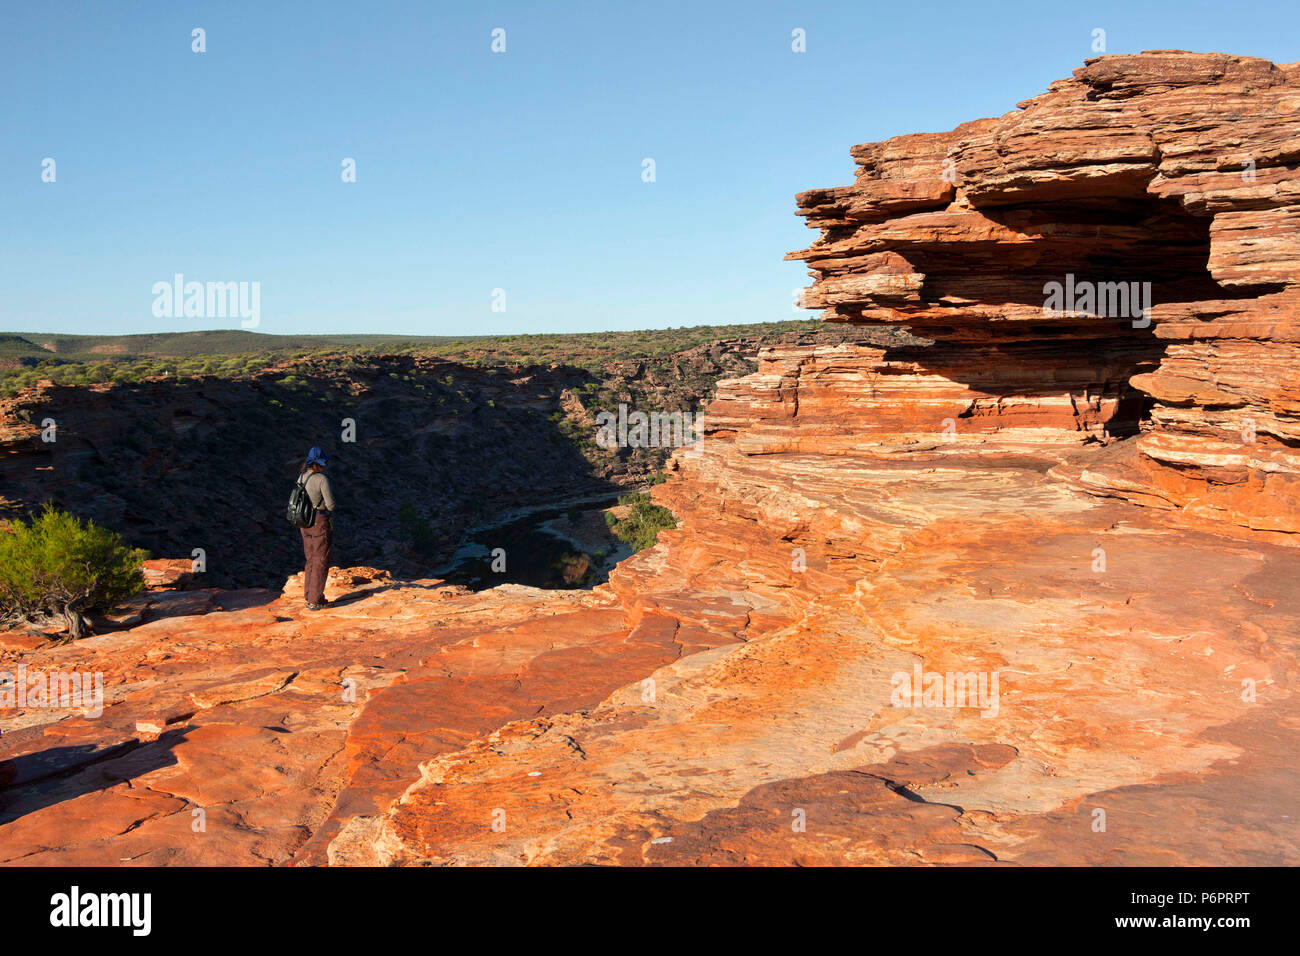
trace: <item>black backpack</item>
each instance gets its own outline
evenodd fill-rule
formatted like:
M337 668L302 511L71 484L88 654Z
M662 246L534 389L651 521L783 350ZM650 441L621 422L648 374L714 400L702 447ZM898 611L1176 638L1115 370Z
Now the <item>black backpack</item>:
M286 517L289 523L300 528L311 527L314 523L316 511L305 488L305 482L299 478L290 494L286 512Z

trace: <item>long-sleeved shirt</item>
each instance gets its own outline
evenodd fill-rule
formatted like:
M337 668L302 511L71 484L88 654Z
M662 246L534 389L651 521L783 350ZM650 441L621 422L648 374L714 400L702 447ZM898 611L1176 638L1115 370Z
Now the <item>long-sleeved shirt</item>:
M328 478L321 471L309 475L303 483L313 507L317 509L323 509L331 513L335 510L335 501Z

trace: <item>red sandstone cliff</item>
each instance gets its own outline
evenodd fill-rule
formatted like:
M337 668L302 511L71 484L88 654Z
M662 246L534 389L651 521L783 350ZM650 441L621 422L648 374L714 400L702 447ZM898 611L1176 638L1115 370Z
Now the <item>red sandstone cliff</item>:
M800 211L823 236L792 258L807 260L816 279L805 300L839 323L905 323L936 345L863 363L864 374L883 383L870 397L889 409L867 425L890 447L934 441L941 417L955 416L957 443L1031 444L1111 438L1140 429L1143 437L1122 456L1073 475L1090 488L1203 519L1274 533L1285 544L1300 527L1300 380L1296 362L1300 292L1300 67L1228 55L1157 52L1098 58L1004 117L965 124L951 133L912 135L854 148L858 174L852 186L801 193ZM1149 325L1063 312L1044 317L1044 285L1068 276L1096 282L1151 282Z
M510 586L472 595L426 582L389 583L365 571L335 581L355 598L308 619L295 594L181 592L207 609L51 650L10 642L3 662L105 671L109 705L98 720L27 711L0 742L0 846L8 863L975 863L1300 863L1300 699L1294 677L1300 607L1295 491L1296 246L1291 228L1300 140L1298 68L1218 55L1158 53L1101 58L1005 118L859 147L856 184L802 194L801 210L824 235L803 253L817 275L808 299L836 321L908 325L915 343L887 349L851 344L766 349L756 374L720 384L703 447L677 456L675 478L654 492L682 521L593 592L548 594ZM1152 324L1043 313L1043 284L1066 275L1153 283ZM917 674L997 676L997 695L979 702L899 693L900 681Z

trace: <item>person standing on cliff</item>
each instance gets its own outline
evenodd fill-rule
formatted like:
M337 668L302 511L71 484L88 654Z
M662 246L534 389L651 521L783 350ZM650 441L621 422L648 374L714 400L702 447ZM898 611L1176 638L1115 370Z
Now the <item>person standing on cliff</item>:
M307 609L320 610L328 604L323 592L330 563L333 535L332 515L335 509L335 502L329 480L324 471L328 458L319 447L313 446L309 451L299 478L315 510L315 517L312 525L300 529L305 553L304 592Z

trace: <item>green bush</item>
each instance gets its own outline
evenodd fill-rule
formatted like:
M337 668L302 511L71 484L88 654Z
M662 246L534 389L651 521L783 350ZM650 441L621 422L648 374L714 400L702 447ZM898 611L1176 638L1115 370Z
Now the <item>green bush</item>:
M408 501L399 506L397 515L399 524L411 542L413 550L423 557L431 557L438 551L438 544L436 535L426 519L421 516L413 504Z
M614 535L638 551L651 547L656 543L660 530L676 528L676 518L670 510L654 503L649 493L639 493L620 497L618 503L628 508L626 515L611 521L612 514L606 513L606 521Z
M108 610L145 588L140 563L148 556L146 552L126 546L118 534L48 505L29 522L15 521L9 533L0 533L0 619L11 626L42 625L62 619L73 639L86 634L85 613Z

